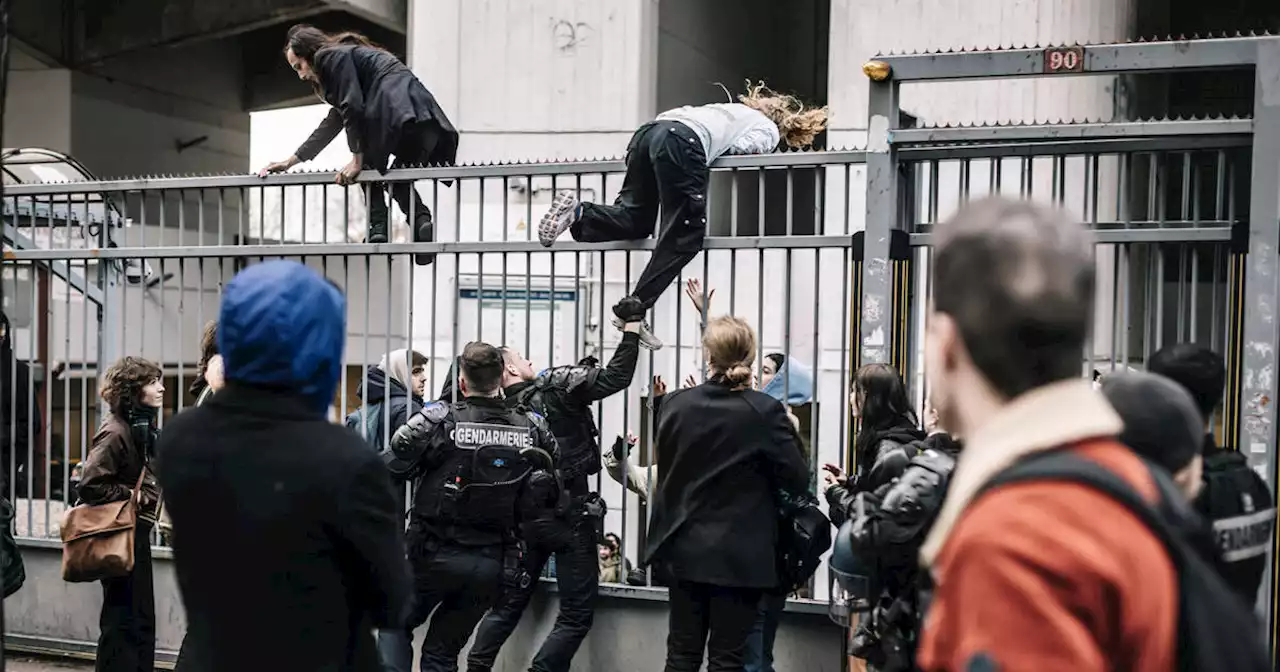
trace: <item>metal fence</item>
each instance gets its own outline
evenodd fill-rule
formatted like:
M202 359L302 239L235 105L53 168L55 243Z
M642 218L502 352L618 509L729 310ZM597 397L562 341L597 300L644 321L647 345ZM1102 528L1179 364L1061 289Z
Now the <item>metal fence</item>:
M1243 447L1269 483L1275 483L1274 376L1276 257L1280 236L1280 102L1260 76L1255 118L949 128L899 128L898 93L902 81L1045 75L1050 62L1074 53L1081 67L1053 75L1257 67L1280 73L1280 41L1258 38L882 57L891 76L872 83L869 149L721 158L713 167L706 247L656 305L650 322L667 347L643 354L634 385L596 406L602 445L631 432L641 439L629 463L652 465L653 418L648 404L656 375L672 389L702 374L699 316L682 290L685 280L698 279L713 314L735 314L750 321L759 333L758 378L766 354L777 352L812 373L812 390L795 390L816 484L822 463L850 464L849 377L859 364L888 361L901 368L919 405L927 395L920 345L929 281L929 232L965 201L989 193L1055 202L1096 229L1099 284L1093 337L1081 357L1082 374L1141 364L1162 344L1192 339L1227 353L1231 377L1220 430L1229 445ZM189 405L202 325L216 316L222 287L242 266L268 258L298 258L336 281L349 298L346 366L332 416L335 421L358 406L357 386L386 352L409 347L427 356L427 397L438 395L450 363L466 342L478 339L517 348L540 368L611 356L618 339L607 312L642 269L653 241L539 246L533 229L556 191L571 190L590 202L613 198L624 166L618 160L409 169L364 176L355 188L333 186L331 173L16 184L5 188L5 310L13 322L3 356L11 417L30 418L8 426L8 493L19 505L18 533L25 537L57 537L56 520L71 498L74 466L84 458L100 417L95 384L100 368L124 354L141 355L164 365L168 416ZM388 244L360 243L374 178L414 184L436 217L437 243L412 243L397 212ZM646 529L645 501L602 473L595 481L610 507L605 529L621 536L627 559L636 562ZM414 266L413 253L438 252L433 266ZM827 597L825 569L808 596Z

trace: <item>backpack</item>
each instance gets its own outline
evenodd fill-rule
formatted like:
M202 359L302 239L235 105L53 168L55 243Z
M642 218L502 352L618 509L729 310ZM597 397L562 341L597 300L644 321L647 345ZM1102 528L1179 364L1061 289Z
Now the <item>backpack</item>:
M1178 577L1179 603L1176 670L1205 672L1268 672L1273 669L1264 644L1262 628L1249 606L1230 588L1214 568L1212 544L1205 533L1207 528L1193 511L1168 474L1158 467L1147 465L1159 492L1159 506L1152 506L1121 478L1101 465L1073 453L1059 450L1036 454L1023 459L999 474L984 486L981 492L1012 483L1031 481L1069 481L1097 489L1126 507L1145 524L1165 546Z
M533 448L534 427L524 413L511 410L504 419L488 418L462 402L453 405L454 422L452 436L455 449L454 458L445 468L445 480L436 482L444 489L445 518L474 529L503 530L514 528L518 521L516 515L527 480L535 470L525 451Z
M791 593L797 590L812 577L821 563L821 557L832 547L831 522L819 508L817 498L808 493L800 497L779 492L779 530L776 563L779 579L779 589Z
M360 435L378 454L382 454L386 448L383 433L384 412L382 401L373 404L362 406L346 416L344 423L346 427Z
M15 510L7 498L0 496L0 540L0 579L2 579L3 599L15 593L24 585L26 577L25 568L21 554L12 531L12 524L15 517Z
M1233 450L1212 451L1204 458L1203 488L1194 506L1213 526L1220 564L1219 568L1226 581L1248 602L1255 600L1266 568L1276 520L1270 492L1266 482L1249 466L1247 457Z

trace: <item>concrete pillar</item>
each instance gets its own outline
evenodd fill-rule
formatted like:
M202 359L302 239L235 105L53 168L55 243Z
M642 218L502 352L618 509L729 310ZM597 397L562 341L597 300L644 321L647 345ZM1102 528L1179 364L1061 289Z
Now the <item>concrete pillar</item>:
M654 115L657 69L657 0L605 0L477 2L470 0L421 0L410 4L408 49L411 68L432 92L462 135L458 162L539 160L620 157L636 127ZM483 270L474 254L460 259L441 257L434 268L414 273L413 341L422 352L435 354L437 382L445 374L451 354L476 335L474 307L457 303L458 288L475 288L482 280L487 290L505 284L509 289L529 281L535 289L550 285L551 256L485 258ZM468 180L449 187L423 182L417 186L436 215L438 240L527 240L557 190L577 187L572 179L535 178L531 186L522 179L484 181ZM523 320L505 327L486 315L481 331L485 338L506 340L523 349L528 342L534 362L560 362L575 355L573 343L582 341L571 315L562 315L560 325L530 323L527 339ZM584 178L580 197L590 201L612 200L621 179ZM599 289L573 288L574 255L558 255L555 262L556 286L585 292ZM605 282L622 281L622 258L615 254ZM466 315L455 336L455 305ZM583 260L583 278L597 273ZM599 306L598 294L590 304Z

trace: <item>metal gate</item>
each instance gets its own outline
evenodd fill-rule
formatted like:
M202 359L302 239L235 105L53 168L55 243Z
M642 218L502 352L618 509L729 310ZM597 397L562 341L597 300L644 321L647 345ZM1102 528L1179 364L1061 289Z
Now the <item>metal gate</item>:
M812 390L795 390L816 483L821 463L848 463L853 430L847 402L851 372L862 363L891 362L903 370L919 403L927 395L919 349L929 278L931 228L971 197L994 193L1058 203L1096 229L1100 296L1092 342L1082 355L1082 373L1141 364L1154 349L1177 340L1195 340L1227 353L1231 377L1220 430L1274 486L1276 479L1276 258L1280 224L1280 38L1236 38L1076 47L883 56L867 72L887 77L871 81L869 148L721 158L714 164L706 246L653 311L653 328L668 347L643 355L635 385L596 408L604 446L630 432L642 437L632 463L652 464L652 377L659 374L671 389L701 374L700 321L683 291L685 279L699 279L714 312L744 316L759 332L758 375L765 355L776 352L812 373ZM618 339L607 311L639 274L653 241L539 246L532 231L556 191L570 190L591 201L608 200L620 187L620 160L406 169L362 176L356 188L334 187L331 173L39 183L40 176L13 177L4 194L5 294L17 288L30 319L14 328L12 361L26 366L25 393L7 397L37 419L5 429L25 453L8 455L9 495L19 501L18 532L31 543L57 537L56 522L99 416L94 381L101 368L124 353L148 357L166 368L169 415L189 404L201 327L216 316L222 287L242 266L268 258L297 258L332 278L348 296L348 349L334 420L357 406L356 387L385 352L410 347L429 357L428 397L440 388L452 357L471 339L508 344L542 366L573 363L590 354L606 361ZM999 77L1078 76L1256 67L1257 98L1254 118L970 127L903 127L898 102L902 83ZM393 220L390 244L360 243L374 178L415 184L437 221L437 243L410 243L402 218ZM596 483L612 507L606 527L620 535L628 559L637 558L647 521L643 500L602 474ZM619 595L662 598L662 588L617 585ZM25 164L62 160L21 155L5 166L12 174ZM808 595L818 603L827 598L825 569ZM413 253L437 252L432 267L413 266ZM1278 597L1271 587L1262 607L1271 619Z
M1225 353L1229 379L1218 427L1220 441L1242 452L1274 490L1276 482L1276 347L1277 249L1280 234L1280 38L1267 36L1080 46L965 51L877 57L864 68L871 79L865 264L862 277L861 362L893 360L884 344L911 341L919 334L927 294L930 228L967 200L978 195L999 194L1055 202L1095 229L1099 286L1094 334L1082 357L1082 373L1143 365L1149 355L1164 344L1193 340ZM898 107L901 84L970 79L1120 75L1252 68L1256 74L1253 118L1161 119L1127 122L902 128ZM912 282L902 283L893 269L892 240L906 232L912 248ZM1275 646L1274 618L1280 596L1274 588L1275 547L1260 606ZM890 320L876 306L901 304L901 292L909 294L910 317ZM920 358L913 355L906 375L922 383Z

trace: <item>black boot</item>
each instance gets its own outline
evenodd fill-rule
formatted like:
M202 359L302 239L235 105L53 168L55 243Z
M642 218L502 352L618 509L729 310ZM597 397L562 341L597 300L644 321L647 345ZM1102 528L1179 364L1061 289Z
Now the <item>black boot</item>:
M369 221L368 234L365 242L372 244L388 243L388 224L386 220L381 218L371 216Z
M662 349L663 343L652 332L644 317L648 310L641 300L632 295L625 297L612 308L615 317L612 321L616 328L623 330L626 323L639 322L641 326L639 330L640 345L651 350Z
M413 229L413 238L414 242L434 242L434 225L430 214L426 213L419 213L415 218L415 223ZM418 253L414 255L414 263L421 266L430 264L435 260L436 253Z
M612 309L616 316L625 322L635 322L642 321L647 311L642 301L633 295L629 295L620 300Z

